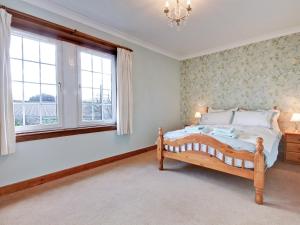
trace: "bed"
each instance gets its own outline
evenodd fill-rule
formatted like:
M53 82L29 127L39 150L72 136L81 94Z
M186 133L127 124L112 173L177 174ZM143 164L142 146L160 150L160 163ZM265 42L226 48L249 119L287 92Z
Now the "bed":
M199 125L199 131L196 125L188 129L188 127L180 130L171 131L164 134L160 127L157 142L157 156L159 163L159 169L163 171L163 163L165 158L181 161L227 173L249 179L254 181L255 193L255 202L258 204L263 204L263 198L265 174L266 169L272 167L277 158L278 152L278 148L281 137L281 133L278 126L264 127L261 121L250 121L251 124L242 125L231 122L227 124L222 123L218 124L213 124ZM218 129L231 129L235 131L237 137L233 138L225 136L215 135L214 130ZM278 117L271 119L277 123ZM232 112L233 118L236 113L237 117L239 113Z

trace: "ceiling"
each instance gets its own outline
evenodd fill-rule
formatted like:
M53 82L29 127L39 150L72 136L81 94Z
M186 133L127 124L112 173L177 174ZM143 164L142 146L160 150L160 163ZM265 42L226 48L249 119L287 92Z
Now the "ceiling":
M296 32L300 32L300 0L192 0L192 5L193 11L185 26L179 31L169 26L168 21L163 13L164 0L87 0L83 1L65 0L23 0L40 7L92 26L104 31L177 59L182 59L210 53L239 46L246 44Z

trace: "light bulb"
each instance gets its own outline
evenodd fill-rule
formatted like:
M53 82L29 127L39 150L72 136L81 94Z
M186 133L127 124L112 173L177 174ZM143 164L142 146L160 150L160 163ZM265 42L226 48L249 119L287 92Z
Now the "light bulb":
M169 2L167 0L165 3L165 8L169 8Z

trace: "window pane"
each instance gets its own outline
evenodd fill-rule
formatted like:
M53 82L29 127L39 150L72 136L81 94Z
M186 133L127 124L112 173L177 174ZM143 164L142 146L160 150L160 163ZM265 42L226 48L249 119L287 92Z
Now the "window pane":
M41 87L41 101L44 102L51 102L55 103L56 101L56 94L57 96L56 89L56 85L46 85L42 84Z
M92 96L93 98L92 93L92 89L90 88L82 88L82 102L92 102Z
M86 121L86 120L93 121L112 120L112 73L112 64L113 60L107 56L103 57L93 53L89 51L86 51L89 53L81 52L81 70L80 68L81 76L82 104L82 119ZM106 111L106 115L104 119L104 106Z
M23 108L22 104L18 103L14 103L14 112L15 122L15 126L22 126L23 124Z
M83 52L81 52L81 68L82 70L86 70L91 71L92 69L92 60L91 55Z
M28 103L26 103L24 104L25 108L25 125L35 125L40 124L39 104L37 103L32 103L34 104Z
M99 89L93 89L93 102L96 103L101 103L101 90Z
M81 72L81 86L84 87L92 87L92 72L82 71Z
M103 89L106 89L110 90L111 88L111 76L109 75L103 75Z
M102 120L102 105L100 104L94 104L93 107L94 116L94 120Z
M45 40L34 34L29 35L20 31L15 35L11 35L11 44L10 48L12 83L12 87L14 106L15 126L40 125L57 124L59 120L57 100L57 75L56 66L57 52L56 42ZM20 127L20 131L22 131L23 127ZM34 126L32 129L36 129ZM41 127L38 126L37 129Z
M14 35L11 36L10 53L10 57L15 58L21 59L22 57L22 38Z
M112 105L103 105L103 120L112 120Z
M92 103L83 103L82 106L82 120L87 121L92 120Z
M96 72L102 72L102 61L101 57L95 56L93 56L93 71Z
M52 84L56 84L56 67L51 65L41 64L41 83Z
M101 88L102 80L102 75L99 73L93 73L93 88L97 88L99 89Z
M47 43L43 42L40 42L40 47L41 61L42 63L53 64L53 65L55 64L56 52L56 48L54 44Z
M57 117L57 105L55 103L51 103L49 104L43 104L42 103L41 108L42 124L54 124L58 122Z
M11 59L11 70L12 80L22 81L23 80L22 77L22 61L20 60Z
M12 82L12 86L13 100L15 102L22 102L23 100L23 86L22 82Z
M40 102L40 85L38 84L24 83L24 101L29 102Z
M24 38L23 39L23 57L25 60L29 60L39 62L39 42L35 40Z
M111 60L109 59L103 58L103 73L107 74L111 74Z
M109 90L103 90L102 102L104 103L111 104L111 91Z
M24 81L31 82L39 83L40 81L40 80L39 63L30 62L26 61L24 61Z

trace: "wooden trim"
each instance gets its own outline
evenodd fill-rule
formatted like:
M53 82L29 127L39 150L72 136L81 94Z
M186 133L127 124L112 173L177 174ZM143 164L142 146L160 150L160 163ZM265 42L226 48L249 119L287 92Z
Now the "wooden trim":
M38 177L27 180L12 184L0 187L0 196L6 195L12 193L26 189L52 181L68 176L88 170L107 164L127 158L135 156L155 149L156 145L152 146L150 146L126 153L99 160L81 165L66 169Z
M52 138L67 136L83 134L90 133L98 132L111 131L116 130L116 125L112 125L110 126L105 126L87 127L77 128L65 129L53 130L36 132L32 132L20 133L16 134L16 142L22 142L36 140Z
M76 30L77 29L71 29L61 25L30 15L7 7L0 5L0 8L4 8L6 11L12 15L12 21L11 25L16 28L53 38L63 41L69 42L78 45L85 47L102 51L116 55L117 51L117 48L122 48L127 50L132 51L132 49L119 45L103 40Z

